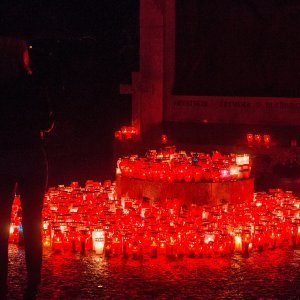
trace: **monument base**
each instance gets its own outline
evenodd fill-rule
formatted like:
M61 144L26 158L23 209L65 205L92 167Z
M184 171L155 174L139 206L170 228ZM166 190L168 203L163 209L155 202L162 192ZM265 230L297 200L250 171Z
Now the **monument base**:
M202 205L211 204L215 205L227 203L234 204L252 201L254 190L254 178L251 178L237 181L215 182L185 182L171 183L154 181L150 181L130 178L119 175L116 180L117 193L119 197L124 196L131 198L140 198L145 197L149 198L151 202L156 201L160 201L169 198L177 198L181 202L187 204L193 204Z

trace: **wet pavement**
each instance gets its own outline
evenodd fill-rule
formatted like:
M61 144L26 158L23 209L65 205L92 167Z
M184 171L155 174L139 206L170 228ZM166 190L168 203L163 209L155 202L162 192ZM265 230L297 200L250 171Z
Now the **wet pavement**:
M83 255L79 253L65 252L56 253L49 249L44 250L42 277L42 283L36 299L300 299L300 247L292 248L287 245L281 247L274 250L266 250L262 252L254 252L248 257L237 254L224 258L187 258L173 260L163 257L156 259L147 259L139 260L116 258L107 259L90 252ZM24 288L26 277L26 272L24 258L24 249L16 245L10 244L9 249L10 260L9 265L9 299L22 299L22 292Z

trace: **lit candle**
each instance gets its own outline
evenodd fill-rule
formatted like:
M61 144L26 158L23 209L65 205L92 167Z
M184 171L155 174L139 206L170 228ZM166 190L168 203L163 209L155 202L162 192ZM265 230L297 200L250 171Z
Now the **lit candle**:
M234 250L238 252L242 252L242 238L240 234L236 233L236 235L234 237Z
M270 143L270 135L264 135L263 137L264 143L266 147L269 147Z
M150 257L152 258L156 258L158 253L157 252L157 245L155 241L156 240L153 240L150 246Z
M105 233L103 229L97 228L93 231L93 247L96 254L101 255L104 253L105 237Z
M164 134L161 136L161 140L162 144L166 144L167 142L167 135Z
M254 138L252 133L248 133L247 136L247 141L249 146L252 146L253 140Z
M255 134L254 139L256 143L260 144L261 140L261 135L259 134Z
M234 164L235 165L231 165L230 168L230 176L232 180L234 180L238 179L239 175L239 169L238 165Z

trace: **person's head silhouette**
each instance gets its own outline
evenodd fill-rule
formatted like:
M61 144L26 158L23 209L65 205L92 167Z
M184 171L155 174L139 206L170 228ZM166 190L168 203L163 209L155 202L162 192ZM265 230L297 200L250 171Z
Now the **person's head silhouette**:
M15 79L25 74L31 75L32 73L30 66L28 49L25 41L21 39L17 38L7 37L0 37L0 80L4 83Z

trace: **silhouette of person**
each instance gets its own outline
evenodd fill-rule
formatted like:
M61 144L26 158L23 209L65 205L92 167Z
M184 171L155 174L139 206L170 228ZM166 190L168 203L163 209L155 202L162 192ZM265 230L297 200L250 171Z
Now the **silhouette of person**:
M8 263L8 243L12 205L17 188L21 198L22 216L22 222L24 237L25 256L28 282L27 291L34 293L40 283L41 277L42 255L42 215L43 199L47 181L47 162L42 141L42 132L51 130L53 126L53 118L47 97L42 94L43 90L34 77L30 68L28 51L25 41L16 38L0 37L0 167L0 299L4 298L7 291Z

